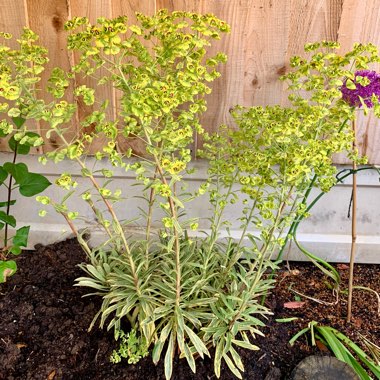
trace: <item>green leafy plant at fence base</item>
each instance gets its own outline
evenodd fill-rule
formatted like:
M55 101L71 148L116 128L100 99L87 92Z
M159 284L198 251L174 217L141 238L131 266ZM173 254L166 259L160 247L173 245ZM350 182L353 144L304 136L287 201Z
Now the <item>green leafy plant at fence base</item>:
M5 282L8 277L16 272L17 266L15 261L9 259L9 255L18 255L27 244L30 226L25 226L17 229L11 238L9 227L16 228L16 217L10 213L10 209L16 202L12 195L17 188L23 197L31 197L45 190L51 183L41 174L30 172L26 164L17 162L18 155L27 155L32 147L39 147L44 143L41 136L27 127L29 120L35 118L37 114L41 112L44 103L36 98L36 85L40 79L40 74L43 70L43 65L47 63L46 50L35 43L38 37L31 31L25 28L23 33L18 41L19 49L12 49L4 44L0 44L0 113L2 117L0 124L0 138L7 138L9 147L13 154L13 160L0 165L0 186L4 187L7 199L0 202L0 230L4 230L3 245L0 254L0 282ZM11 35L4 33L0 34L5 40L10 39Z
M87 275L78 279L78 285L92 288L104 301L91 326L99 319L101 327L113 328L117 339L121 334L121 322L128 321L132 330L121 342L120 349L113 354L112 361L118 361L125 356L134 362L149 350L155 363L163 358L166 378L170 378L173 370L173 358L177 354L186 359L192 370L196 370L195 358L210 355L209 349L215 346L214 369L219 378L223 360L239 379L244 368L237 348L258 349L251 341L264 325L263 319L271 312L258 301L273 285L274 281L265 279L264 274L276 266L267 257L277 244L274 232L268 234L263 230L261 248L251 249L242 244L253 217L248 216L240 219L245 228L239 243L230 238L220 242L220 227L227 227L223 214L228 205L237 201L233 181L224 180L225 175L214 168L211 178L194 191L187 190L184 176L190 172L191 153L189 147L194 141L194 134L205 134L198 118L206 109L205 95L212 91L207 84L220 76L216 68L227 59L221 52L212 57L205 57L207 47L230 27L214 16L189 13L160 11L151 18L137 13L138 25L128 25L126 17L112 19L100 18L94 26L85 18L74 18L65 25L70 32L68 47L80 53L79 62L73 70L99 79L98 85L111 81L121 93L120 109L114 121L106 118L106 104L97 105L93 89L81 86L74 91L76 95L95 108L81 123L83 129L74 140L66 140L61 124L47 115L46 120L63 143L63 148L48 154L41 161L51 159L57 162L65 158L76 161L80 167L84 182L79 183L68 173L63 173L55 183L68 193L60 202L41 195L37 199L43 204L53 206L66 220L88 255L90 263L81 265ZM141 189L139 220L123 220L118 217L118 208L136 207L136 198L128 196L129 187L115 190L112 186L113 170L104 168L105 159L113 166L135 173L136 183ZM186 204L206 193L210 194L212 232L203 239L191 238L190 232L198 229L199 220L186 218ZM101 228L108 239L103 243L92 248L85 237L88 230L78 230L76 220L84 219L69 203L70 195L79 193L93 215L92 224ZM119 143L131 139L142 140L146 154L129 159L131 152L120 152ZM58 96L67 77L62 71L56 70L49 89ZM92 144L101 141L101 146L94 153L97 164L90 166L87 156ZM138 240L127 229L132 226L139 228L144 237ZM71 104L61 105L61 112L66 115ZM277 201L267 205L267 210L277 208Z
M291 345L304 334L310 333L312 345L316 345L316 340L320 340L325 345L329 348L338 359L345 362L351 366L362 380L370 380L371 378L361 364L363 364L367 367L367 371L371 372L378 380L380 377L380 365L367 354L356 344L349 338L332 327L319 325L317 321L311 321L306 328L297 333L289 342ZM370 345L371 348L376 347L373 343L366 340L365 344Z

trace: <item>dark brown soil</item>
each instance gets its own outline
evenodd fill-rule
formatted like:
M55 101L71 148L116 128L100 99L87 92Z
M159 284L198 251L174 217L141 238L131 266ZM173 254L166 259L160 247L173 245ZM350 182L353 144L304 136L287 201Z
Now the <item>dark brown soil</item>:
M163 365L154 366L149 357L142 360L136 365L129 365L125 362L115 365L109 362L110 354L117 346L112 333L95 328L88 334L87 329L100 304L96 297L81 298L89 290L72 286L75 279L83 274L76 265L84 260L84 255L75 241L70 240L21 254L17 259L19 270L6 284L0 285L0 379L12 380L35 379L54 380L61 379L90 380L139 379L164 379ZM312 320L335 327L356 341L360 332L376 343L380 344L380 328L376 296L366 291L356 291L354 296L352 324L345 323L346 305L346 295L341 294L338 303L329 306L301 297L305 303L298 309L285 308L284 303L297 300L297 296L289 288L327 302L335 302L324 276L310 264L293 264L288 269L285 264L278 274L278 286L267 300L275 315L268 320L264 338L259 338L256 343L262 348L259 352L241 351L245 366L244 379L286 379L294 367L305 357L315 353L323 355L330 354L323 345L311 349L304 336L292 348L288 343L289 339ZM197 379L216 379L211 360L197 361L197 373L193 374L184 360L176 360L173 378L178 380ZM357 265L355 269L355 283L380 291L380 265ZM342 287L346 287L348 272L347 265L337 265L343 279ZM288 323L277 323L274 319L298 316L298 321ZM224 367L221 378L225 380L235 377Z

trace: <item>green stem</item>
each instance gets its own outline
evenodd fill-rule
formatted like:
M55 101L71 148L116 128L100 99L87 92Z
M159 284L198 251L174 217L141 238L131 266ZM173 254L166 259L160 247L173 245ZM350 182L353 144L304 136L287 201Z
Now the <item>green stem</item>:
M238 259L240 258L240 250L241 244L243 240L246 235L247 230L253 215L255 208L256 210L257 198L253 203L252 207L250 208L250 212L248 216L245 224L239 241L234 249L235 254L234 255L230 260L229 258L229 263L225 270L224 271L225 275L228 275Z
M8 184L7 195L7 203L6 212L7 216L9 216L11 203L12 185L13 176L11 175L10 175ZM4 242L4 247L7 247L8 239L8 223L5 223L4 237L3 244ZM12 163L15 164L17 157L17 153L18 143L16 140L15 144L15 148L13 156L13 159Z
M155 200L155 189L151 186L150 192L148 210L147 218L146 233L146 240L145 261L145 265L146 269L148 269L150 242L150 235L152 219L153 211L153 207ZM153 177L153 181L156 179L158 171L157 166Z
M175 242L174 241L175 255L175 261L176 283L176 306L180 307L179 306L180 297L181 293L181 275L180 252L180 244L178 231L176 226L174 226L173 230ZM156 167L156 171L157 171L163 184L169 186L167 181L157 153L153 152L153 157ZM178 222L177 210L173 200L172 196L168 196L168 201L171 215L173 219ZM143 130L148 144L152 147L152 143L149 135L143 125ZM162 152L163 147L161 147Z
M285 242L281 249L280 250L276 259L276 261L281 260L287 243L291 237L295 234L299 224L304 218L305 217L300 217L295 220L291 225L285 238ZM302 201L301 204L307 205L306 204L307 200L318 177L315 173L312 179L307 188ZM322 196L325 192L321 192L321 194L307 207L306 211L307 213ZM349 120L349 118L346 118L340 127L338 131L338 133L340 133Z
M352 193L352 224L351 233L352 237L350 257L349 283L348 290L348 297L347 318L347 322L351 322L352 308L353 285L354 269L355 258L356 248L356 243L357 233L356 229L357 207L357 179L356 170L357 168L355 160L353 160ZM353 119L352 125L353 135L354 137L352 145L353 153L355 153L357 148L356 139L356 123Z
M256 277L250 288L249 297L245 297L244 300L240 306L234 317L229 324L229 328L232 329L235 323L245 309L248 302L251 298L251 292L255 291L257 283L262 277L262 273L261 273L264 263L268 258L266 254L272 240L273 236L281 217L283 211L287 202L283 201L280 205L273 225L271 228L267 238L264 245L261 250L259 265L256 271ZM252 273L255 268L253 265L244 277L248 278ZM242 294L246 287L243 285L240 290L240 295Z
M180 253L180 245L178 231L175 225L173 228L175 243L175 260L176 282L176 305L179 306L180 297L181 291L181 276ZM168 186L168 184L161 166L158 158L156 154L154 154L154 158L156 163L156 167L160 176L162 183ZM178 218L175 204L171 196L169 196L168 199L170 210L173 220L178 221Z
M229 198L232 192L233 185L235 184L237 176L239 175L239 170L233 176L225 194L224 195L222 201L226 202L219 208L221 201L216 201L213 215L216 217L212 220L211 225L211 234L210 238L211 242L209 246L209 253L211 252L213 247L215 244L218 237L218 233L222 222L222 218ZM219 195L220 184L220 180L218 175L217 177L217 192Z
M130 265L131 273L133 277L135 287L138 294L140 297L140 291L138 277L136 270L136 266L128 243L126 239L125 234L118 218L114 211L112 206L108 200L101 194L100 187L95 178L92 174L88 177L100 196L112 218L114 222L116 227L116 231L122 240L125 251ZM70 144L59 130L55 128L55 130L62 140L67 147L71 145ZM77 156L75 159L82 168L83 169L87 168L85 163L80 160Z

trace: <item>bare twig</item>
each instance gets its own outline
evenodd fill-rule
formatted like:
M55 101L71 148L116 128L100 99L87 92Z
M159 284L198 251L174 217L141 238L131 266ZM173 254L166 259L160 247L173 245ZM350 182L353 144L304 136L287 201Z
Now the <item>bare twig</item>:
M356 228L357 206L357 177L356 172L357 168L355 160L353 162L352 185L352 225L351 232L352 240L351 244L350 263L349 276L348 299L347 318L347 322L351 322L352 306L353 281L354 273L354 267L356 247L356 241L357 235ZM352 123L353 137L353 142L352 147L353 149L353 153L355 153L356 147L356 123L354 119Z

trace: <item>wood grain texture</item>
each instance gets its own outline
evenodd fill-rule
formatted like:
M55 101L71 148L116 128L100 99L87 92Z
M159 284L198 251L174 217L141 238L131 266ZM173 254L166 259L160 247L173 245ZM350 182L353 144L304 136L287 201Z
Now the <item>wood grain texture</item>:
M132 0L128 1L122 0L113 0L112 3L112 17L124 16L128 16L128 21L129 25L135 24L137 21L135 14L136 12L140 12L147 15L153 15L156 11L156 0ZM124 152L131 148L134 154L139 156L145 154L145 146L140 139L128 138L128 139L122 136L119 136L117 142L117 147L119 151ZM120 104L121 94L117 89L115 92L115 99L116 109L121 109ZM124 128L121 120L119 123L120 128Z
M14 38L6 41L6 45L10 46L13 49L17 49L18 45L15 39L19 38L22 32L22 28L27 25L27 20L26 9L25 5L24 0L4 0L0 2L0 31L5 32L11 33ZM7 142L7 138L0 138L0 151L10 151ZM34 129L38 130L38 126L34 125ZM1 118L5 117L1 114Z
M228 22L232 28L231 34L225 35L211 47L210 55L221 50L228 55L229 60L227 64L220 67L222 76L212 84L213 92L207 97L208 110L202 118L203 125L210 132L215 131L220 124L233 125L228 110L236 104L248 106L255 105L287 104L287 95L284 90L284 84L278 81L279 76L287 71L289 58L293 55L302 53L304 43L323 39L340 41L344 51L350 49L354 42L372 42L380 47L380 4L378 0L272 0L101 0L1 0L0 5L0 29L19 35L23 26L28 25L41 36L41 43L49 49L51 61L50 67L58 65L65 69L69 68L73 58L66 51L66 35L63 31L63 24L69 17L84 15L94 22L98 16L114 17L127 14L131 23L135 22L135 11L152 15L157 9L183 10L205 13L212 13ZM371 163L380 164L380 122L371 115L364 117L358 114L358 126L359 146L368 156ZM114 111L118 104L119 95L110 86L98 88L98 100L109 99L113 108L109 112L109 117L114 117ZM95 85L92 79L85 78L77 78L77 84ZM86 116L88 109L79 104L79 118ZM52 150L57 144L52 140L47 142L45 150ZM75 122L71 127L69 137L73 137L78 131ZM336 163L345 163L349 162L342 156L336 156ZM0 150L6 150L5 142L0 140ZM45 86L48 74L45 73L41 86ZM126 149L125 141L120 141L120 149Z
M304 55L304 44L322 40L337 41L338 37L338 33L342 15L342 6L343 0L317 0L311 2L307 0L291 0L289 8L287 12L289 18L287 32L287 42L286 51L284 55L284 72L289 71L289 61L292 56L297 55ZM281 105L288 105L286 87L283 83Z
M80 122L82 120L101 105L104 101L108 100L109 104L107 111L107 118L110 120L114 120L115 116L115 109L116 105L115 98L115 91L112 86L108 85L97 86L97 80L106 74L106 70L99 69L96 73L96 77L85 77L81 74L76 75L76 86L85 85L91 88L95 89L95 97L96 101L94 106L86 106L80 99L78 102L78 117ZM92 24L96 23L97 18L102 17L112 18L112 0L83 0L79 1L70 2L70 17L87 17ZM99 138L92 142L91 146L89 148L89 152L92 153L99 151L104 144L104 139ZM79 54L74 52L73 59L75 65L79 60ZM92 128L86 128L85 132L90 133ZM83 133L85 131L80 130L79 133Z
M131 0L127 1L123 0L112 0L112 14L114 18L121 15L127 15L128 19L131 24L136 22L135 12L139 12L143 13L147 15L153 15L156 11L156 0Z
M66 47L66 34L64 30L64 24L68 18L69 14L69 7L68 0L57 0L53 1L39 0L26 0L29 24L30 28L40 36L40 43L49 50L49 61L48 69L43 72L41 77L40 88L45 89L52 68L56 67L60 67L65 70L70 70L72 58ZM44 152L53 150L60 146L59 138L53 134L47 139L46 132L47 127L45 123L41 123L41 135L45 137L45 144L43 148ZM68 130L64 136L69 140L75 138L77 131L77 122L75 118L71 124L67 126ZM67 89L67 95L65 98L69 103L74 101L72 86ZM43 90L45 101L51 101L52 97Z
M211 56L220 51L227 54L229 63L218 68L223 76L214 81L211 85L212 93L206 97L208 111L201 117L201 122L205 129L210 132L214 132L222 124L226 124L230 125L232 121L229 115L230 108L234 105L243 102L244 93L243 88L245 84L245 59L250 53L245 50L243 35L247 29L251 30L249 12L251 11L253 2L246 0L237 1L197 0L157 0L157 9L165 8L171 11L178 10L183 10L202 13L214 13L218 18L222 19L231 25L233 33L226 35L222 35L221 41L212 41L213 44L209 51L208 55ZM238 51L245 52L238 55ZM199 140L199 144L203 143Z

